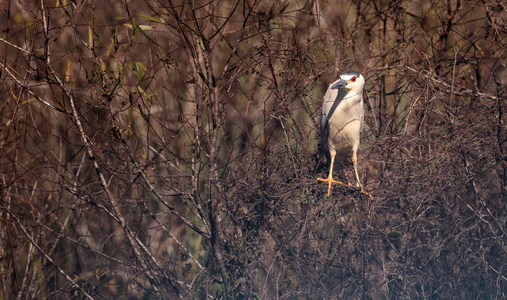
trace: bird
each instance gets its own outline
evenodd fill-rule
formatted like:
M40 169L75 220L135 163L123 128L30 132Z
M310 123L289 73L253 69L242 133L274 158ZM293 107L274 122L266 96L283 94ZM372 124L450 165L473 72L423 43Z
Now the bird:
M330 84L323 99L320 126L321 145L330 163L329 176L325 179L317 177L317 181L328 182L328 188L327 196L331 196L331 189L333 182L342 185L342 183L333 179L333 168L335 161L342 161L352 153L352 160L358 187L363 193L363 188L359 178L357 167L357 153L359 146L362 127L364 121L363 90L365 79L358 71L349 70L341 74L339 79Z

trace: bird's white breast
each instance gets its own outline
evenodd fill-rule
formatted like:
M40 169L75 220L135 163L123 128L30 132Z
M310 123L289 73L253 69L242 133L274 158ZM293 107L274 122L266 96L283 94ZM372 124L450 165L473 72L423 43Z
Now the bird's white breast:
M358 93L353 95L348 94L340 103L333 114L331 116L329 120L329 138L328 140L330 148L332 148L338 153L347 154L354 148L359 146L360 133L362 125L363 111L362 94ZM334 98L338 92L332 91Z

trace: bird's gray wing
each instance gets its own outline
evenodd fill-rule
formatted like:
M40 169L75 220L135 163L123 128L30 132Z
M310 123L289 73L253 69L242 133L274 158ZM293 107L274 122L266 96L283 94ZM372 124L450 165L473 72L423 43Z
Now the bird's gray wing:
M321 142L323 149L327 150L327 141L329 130L329 121L339 104L345 97L347 93L345 90L339 89L336 97L333 102L331 93L328 91L324 97L322 108L320 128ZM327 152L326 150L326 156Z

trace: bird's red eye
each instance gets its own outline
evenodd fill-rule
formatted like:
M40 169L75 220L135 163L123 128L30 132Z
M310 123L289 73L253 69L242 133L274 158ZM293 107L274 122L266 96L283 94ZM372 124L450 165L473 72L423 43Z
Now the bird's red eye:
M353 82L355 82L357 78L354 76L351 78L352 83Z

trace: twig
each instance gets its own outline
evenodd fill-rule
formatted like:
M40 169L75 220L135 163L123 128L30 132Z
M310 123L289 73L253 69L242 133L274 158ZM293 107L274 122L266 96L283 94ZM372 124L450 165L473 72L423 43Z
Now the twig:
M497 100L497 97L469 89L462 87L455 91L452 85L446 83L443 79L439 78L431 72L424 70L417 70L411 67L407 66L406 65L406 69L415 73L422 77L430 80L448 89L451 94L464 95L469 95L478 96L494 100Z
M35 246L40 253L50 262L67 281L71 284L73 288L78 290L88 299L95 299L85 291L66 273L59 265L55 263L53 259L42 250L42 249L29 234L25 227L22 224L15 214L14 214L0 202L0 204L4 210L8 212L8 213L15 221L24 234L33 246Z
M25 90L31 95L38 101L51 108L57 111L62 112L66 114L70 114L70 113L61 108L56 106L41 98L36 94L27 86L25 85L19 80L17 78L14 74L9 71L5 64L0 61L0 65L5 71L10 78L16 82L16 84Z

